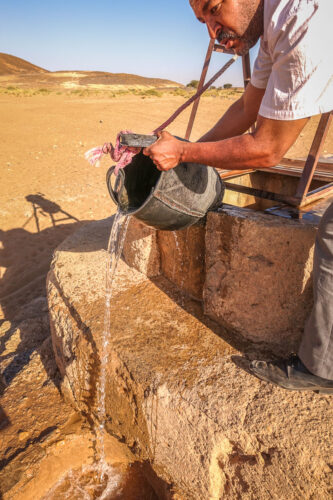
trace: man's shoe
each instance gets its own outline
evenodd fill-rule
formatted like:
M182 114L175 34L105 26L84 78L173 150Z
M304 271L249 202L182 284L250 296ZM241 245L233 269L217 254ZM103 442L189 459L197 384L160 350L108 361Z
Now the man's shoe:
M324 379L311 373L300 360L297 355L293 354L288 358L275 362L268 362L256 360L249 363L249 368L250 372L263 380L277 385L285 389L297 391L311 390L320 393L329 394L333 394L333 380Z

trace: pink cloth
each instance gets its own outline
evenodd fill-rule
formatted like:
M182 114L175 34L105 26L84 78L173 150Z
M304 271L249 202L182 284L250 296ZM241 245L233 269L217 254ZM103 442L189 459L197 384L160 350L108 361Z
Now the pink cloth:
M120 132L117 136L116 143L114 147L111 143L106 143L102 146L95 147L85 153L85 157L89 162L93 166L100 167L100 161L103 155L110 154L112 160L117 163L114 173L118 176L119 170L127 166L132 160L136 153L129 148L120 144L120 135L132 132L125 130Z

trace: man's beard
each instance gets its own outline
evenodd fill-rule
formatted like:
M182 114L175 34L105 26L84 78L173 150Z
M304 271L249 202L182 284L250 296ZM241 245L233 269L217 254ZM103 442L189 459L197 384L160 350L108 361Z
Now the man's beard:
M218 34L217 41L220 43L223 39L225 44L227 40L236 40L242 42L242 47L238 49L235 50L237 50L237 54L242 56L248 53L250 49L251 48L255 45L258 40L260 35L255 37L251 39L244 35L242 36L235 34L237 33L230 32L226 32L222 31Z

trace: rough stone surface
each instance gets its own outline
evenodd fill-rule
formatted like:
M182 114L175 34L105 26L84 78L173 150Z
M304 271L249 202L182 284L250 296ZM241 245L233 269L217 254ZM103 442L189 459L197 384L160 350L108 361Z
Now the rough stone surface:
M145 225L133 217L132 217L129 224L123 251L123 257L126 263L130 266L149 277L157 276L160 272L160 254L157 242L157 232L156 230Z
M333 409L331 397L312 393L291 393L257 380L239 367L242 363L230 342L247 354L254 346L237 344L221 329L201 315L199 303L188 301L180 308L169 281L160 276L151 282L121 261L111 311L111 339L107 379L107 430L130 447L139 460L148 460L159 477L183 492L183 499L292 499L331 498L333 484L332 463ZM111 221L89 224L70 238L56 251L48 286L52 333L57 362L63 377L62 386L77 407L96 418L96 384L99 374L99 357L104 309L103 289L107 239ZM261 355L258 350L251 355Z
M258 342L263 342L282 347L287 351L297 346L300 334L312 306L312 275L313 252L316 229L313 224L276 217L250 210L226 207L222 211L208 214L206 234L206 280L204 288L204 305L206 314L225 326L246 338Z
M161 270L162 274L178 287L182 291L187 293L195 299L202 300L204 278L205 274L205 229L204 225L195 225L184 230L169 232L171 231L158 231L158 241L161 257Z

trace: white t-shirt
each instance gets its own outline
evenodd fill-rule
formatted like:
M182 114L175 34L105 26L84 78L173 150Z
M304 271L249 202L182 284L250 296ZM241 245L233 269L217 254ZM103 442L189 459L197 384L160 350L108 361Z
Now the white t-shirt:
M333 0L264 0L264 32L261 38L259 53L254 65L254 69L251 81L252 85L258 88L266 89L259 112L262 117L281 120L295 120L319 114L333 110Z

